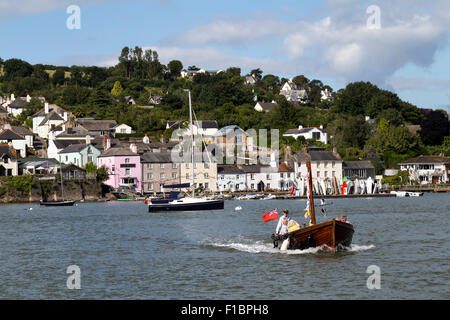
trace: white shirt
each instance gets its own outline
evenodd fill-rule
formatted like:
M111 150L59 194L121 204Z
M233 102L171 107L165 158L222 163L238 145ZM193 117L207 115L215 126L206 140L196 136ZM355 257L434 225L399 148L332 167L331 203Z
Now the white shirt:
M275 233L280 233L281 229L283 225L283 220L285 219L284 214L279 220L277 225ZM291 218L288 216L286 216L287 222L288 220L288 223Z

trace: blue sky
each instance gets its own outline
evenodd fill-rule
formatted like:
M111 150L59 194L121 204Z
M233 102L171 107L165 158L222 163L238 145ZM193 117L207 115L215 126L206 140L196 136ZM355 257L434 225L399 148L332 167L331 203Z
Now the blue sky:
M303 74L310 79L319 79L337 90L352 81L369 81L395 92L403 99L423 108L448 108L450 104L450 2L445 0L428 1L406 0L387 1L343 0L305 1L298 0L261 1L147 0L0 0L0 57L4 59L15 57L34 63L42 63L60 65L114 65L123 46L151 48L157 50L163 64L175 59L181 60L185 66L194 65L207 69L223 69L233 66L241 67L243 74L254 68L260 67L264 72L286 77ZM79 5L81 12L81 30L70 30L65 26L69 15L65 12L69 5ZM368 28L368 22L375 14L366 10L372 4L379 9L379 27L374 29Z

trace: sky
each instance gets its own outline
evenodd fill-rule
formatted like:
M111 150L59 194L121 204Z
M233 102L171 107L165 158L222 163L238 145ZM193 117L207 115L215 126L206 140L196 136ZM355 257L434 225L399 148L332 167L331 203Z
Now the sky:
M193 65L208 70L225 69L229 67L240 67L243 75L258 67L265 73L290 78L302 74L311 79L317 79L337 90L354 81L368 81L398 94L400 98L422 108L444 109L450 111L450 0L370 0L325 0L319 1L285 0L274 1L258 0L231 0L223 1L189 0L0 0L0 58L19 58L34 64L111 66L116 64L122 48L139 46L157 51L161 62L165 64L174 59L181 61L186 68ZM79 8L79 12L68 10L73 4ZM73 29L73 23L78 21L79 27Z

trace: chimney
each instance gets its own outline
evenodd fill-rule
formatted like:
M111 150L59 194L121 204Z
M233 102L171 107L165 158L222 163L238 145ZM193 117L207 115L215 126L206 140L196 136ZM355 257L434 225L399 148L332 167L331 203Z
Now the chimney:
M28 93L26 97L26 101L28 104L31 100L31 98L29 94Z
M87 135L86 136L86 145L92 144L91 143L91 138L89 134Z
M146 133L143 139L143 143L145 144L149 144L150 142L149 138L148 137Z
M323 129L323 125L320 125L320 129Z
M160 141L163 145L165 143L164 139L164 135L162 133L161 136Z
M299 125L298 128L300 130L304 127L301 125Z
M132 152L137 154L137 147L135 143L131 143L133 144L130 144L130 149Z
M111 139L108 137L106 140L106 146L105 150L107 150L111 148Z
M44 110L45 114L48 114L49 112L49 106L48 102L45 102Z
M12 92L11 97L11 102L15 101L15 96Z

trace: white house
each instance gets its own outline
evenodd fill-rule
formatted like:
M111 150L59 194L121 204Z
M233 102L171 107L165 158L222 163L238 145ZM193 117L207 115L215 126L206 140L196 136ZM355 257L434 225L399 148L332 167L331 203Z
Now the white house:
M303 136L306 139L313 139L317 141L319 141L325 144L327 144L328 140L327 139L327 132L324 130L322 125L319 126L321 127L305 127L305 128L301 125L296 129L289 129L282 135L288 137L292 137L296 140L299 136Z
M246 174L242 170L235 166L229 165L217 165L217 182L219 191L229 191L233 192L238 191L243 191L247 189L246 182Z
M17 116L21 114L23 112L24 106L26 103L31 101L31 97L28 95L25 97L19 97L16 99L12 93L10 103L6 105L8 113L14 115L12 116Z
M343 161L338 153L330 151L308 151L308 153L298 152L294 154L294 168L296 179L307 177L307 168L306 164L309 160L311 163L312 180L314 181L318 179L333 181L335 176L338 182L342 182L343 166Z
M20 152L20 156L22 157L26 157L27 143L27 141L25 137L15 132L11 129L4 129L0 134L0 143L6 143L17 151Z
M17 158L11 150L9 146L5 144L0 144L0 176L14 176L18 175L18 163Z
M400 170L409 172L409 176L410 180L416 181L422 184L433 184L444 183L449 182L450 157L436 156L422 156L424 155L409 159L400 163Z
M80 167L82 167L90 162L96 164L97 162L97 158L101 153L101 151L91 144L73 144L75 145L70 145L66 147L66 148L59 152L58 157L59 162L67 164L71 163Z
M278 105L276 102L277 101L267 102L261 101L263 102L257 102L254 108L256 111L261 112L268 112L274 108Z
M291 81L286 81L288 82L285 82L280 91L280 95L282 95L286 97L287 101L294 102L304 103L308 102L309 97L308 99L307 90L298 88L296 84Z
M213 136L217 133L218 129L218 125L216 120L199 120L197 121L193 121L193 126L192 130L195 136L202 136L207 141L213 141ZM166 129L180 129L175 132L169 140L179 141L181 137L186 136L191 136L191 132L189 124L186 120L179 120L175 121L170 119L166 124Z
M133 133L132 127L129 126L125 124L119 124L121 125L117 125L114 129L116 134L129 134Z
M49 104L45 101L44 108L35 113L32 117L33 121L33 133L38 134L42 138L48 138L48 134L51 130L60 125L64 124L69 118L73 114L54 104Z
M256 82L256 78L252 75L248 75L246 76L245 77L245 84L250 85L255 85L257 81Z
M333 99L332 92L328 90L328 88L323 89L325 90L321 90L321 101L333 101Z

